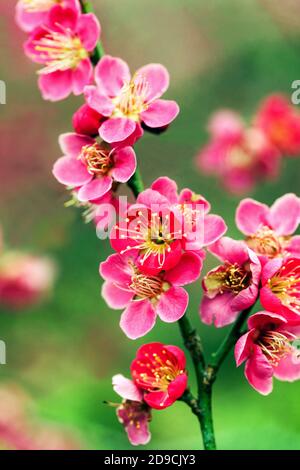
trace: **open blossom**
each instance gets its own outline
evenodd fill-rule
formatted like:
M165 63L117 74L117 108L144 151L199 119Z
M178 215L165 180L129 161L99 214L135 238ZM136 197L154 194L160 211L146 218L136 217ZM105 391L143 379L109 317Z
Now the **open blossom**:
M277 313L283 315L291 320L300 321L300 258L279 258L271 260L264 266L262 273L262 287L260 291L260 299L263 306L266 309Z
M137 252L139 256L138 261L141 271L154 276L163 270L168 270L176 266L185 250L198 252L204 247L214 242L224 234L227 228L225 223L221 217L213 215L207 215L208 203L202 198L196 195L196 201L200 201L196 210L193 204L193 193L189 190L184 190L179 197L176 192L176 183L168 178L161 178L153 183L152 187L157 189L148 189L139 194L136 203L129 208L126 219L118 223L112 230L110 236L112 247L120 253ZM189 199L188 205L184 202Z
M225 188L233 193L240 194L251 190L257 182L263 179L271 179L277 176L279 168L280 159L280 155L277 149L269 141L260 129L253 127L247 128L241 118L236 113L225 110L214 114L209 125L211 140L199 153L196 158L197 166L205 173L214 175L220 178Z
M110 191L114 182L126 183L136 170L136 157L133 148L128 146L126 147L113 148L108 144L96 140L87 136L69 133L61 135L60 140L60 146L65 155L54 164L53 173L57 180L63 184L76 188L78 200L83 202L96 200L102 197Z
M187 253L183 254L178 264L173 269L154 275L147 275L140 271L140 267L137 263L137 255L126 253L122 255L118 254L110 255L105 262L100 263L100 274L105 280L102 290L102 295L110 307L114 309L125 309L121 317L120 326L127 336L131 339L142 337L154 327L158 315L162 321L169 323L177 321L183 316L187 308L189 299L188 293L181 287L197 280L201 272L202 262L199 256L193 253Z
M300 329L300 322L296 325L292 325L283 317L277 314L263 311L251 316L248 320L248 325L249 331L238 340L235 347L235 356L237 367L246 361L245 370L245 376L252 387L260 393L264 395L271 393L273 386L273 376L280 380L289 381L300 379L300 362L299 351L292 343L299 337Z
M131 363L131 373L134 381L137 386L144 391L144 401L150 406L155 409L163 409L172 405L178 399L182 396L186 389L188 380L187 373L185 369L186 361L184 352L179 347L157 343L150 343L142 346L137 352L135 360Z
M117 406L116 413L119 421L123 425L129 440L132 445L145 445L150 441L151 437L149 430L149 423L151 420L151 408L144 402L142 391L136 386L132 380L125 378L123 375L119 374L113 377L113 387L115 392L123 398L123 400L121 404Z
M284 156L296 156L300 155L300 112L290 104L290 100L286 97L280 94L276 94L270 96L264 100L257 112L255 119L255 125L262 129L262 130L268 138L280 151Z
M261 267L259 260L253 251L248 248L244 242L234 240L228 237L224 237L208 248L210 252L223 262L223 264L212 270L205 276L202 283L204 294L200 307L200 314L203 322L209 324L214 323L218 327L222 327L233 322L241 311L250 307L256 302L258 294L258 286L260 281Z
M278 257L285 257L289 255L296 256L300 256L300 236L292 236L296 230L300 222L300 198L293 194L286 194L275 201L271 207L249 198L242 200L239 205L236 212L236 224L240 231L246 235L246 243L258 256L263 264L270 259Z
M69 7L74 9L80 12L80 5L79 0L19 0L16 6L16 21L20 28L26 32L32 32L36 27L40 26L46 22L50 11L54 6L60 5L64 7Z
M102 139L109 143L123 141L136 132L141 132L141 123L151 128L160 128L166 126L176 118L179 108L176 102L160 99L161 95L169 88L169 75L165 67L159 64L149 64L139 69L132 77L128 65L121 59L106 55L100 60L95 69L95 79L97 86L86 86L85 91L86 103L105 118L99 128L99 133Z
M94 14L80 14L76 9L57 5L50 10L47 20L43 25L34 29L30 35L24 46L25 54L34 61L45 66L39 72L39 87L44 98L53 101L57 101L65 98L71 94L80 95L83 91L85 86L91 83L93 74L93 68L90 57L91 52L95 49L96 44L99 39L101 30L100 25Z
M40 258L28 254L17 252L7 251L0 255L0 304L13 309L19 309L29 307L37 302L51 290L55 276L55 268L52 261L47 258Z

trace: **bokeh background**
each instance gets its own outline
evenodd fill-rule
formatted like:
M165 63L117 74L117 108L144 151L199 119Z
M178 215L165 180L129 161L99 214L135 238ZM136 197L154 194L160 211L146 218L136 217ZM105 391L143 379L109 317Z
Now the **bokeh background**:
M82 102L81 98L72 98L57 105L42 101L36 85L35 67L22 54L23 35L14 24L14 1L0 3L0 27L1 35L0 78L7 83L7 105L0 107L0 219L8 246L51 255L56 261L60 272L52 298L31 310L17 314L6 311L0 312L0 338L7 343L7 366L0 366L0 387L8 383L17 384L32 397L34 418L70 431L85 449L129 449L130 445L113 409L104 405L103 400L118 401L111 387L111 376L117 373L128 374L129 364L142 341L156 340L181 345L177 324L160 324L143 340L133 342L127 339L118 327L119 313L108 309L100 295L101 281L98 274L98 265L110 252L109 243L96 238L93 226L83 224L78 210L63 208L68 195L50 174L53 163L61 154L56 141L59 133L71 130L71 115ZM213 212L221 214L229 224L229 236L240 237L233 220L238 199L224 192L216 180L202 176L194 168L194 154L207 140L206 125L209 114L221 107L234 108L246 117L251 115L262 98L276 90L291 95L291 82L300 78L300 0L292 0L151 0L93 0L102 25L104 46L110 54L122 56L134 68L149 62L160 62L168 66L172 79L167 96L178 101L181 107L180 116L165 134L158 136L148 134L137 144L136 149L145 182L149 184L160 175L167 175L177 180L179 188L189 186L212 202ZM244 378L242 368L235 369L232 353L219 374L214 393L214 417L218 446L222 449L300 449L300 412L299 401L300 383L276 383L272 396L262 397L250 388ZM196 449L202 447L198 424L184 404L178 403L167 410L154 413L151 429L153 437L148 449ZM300 158L286 159L279 181L262 185L250 195L268 204L289 190L299 194ZM199 283L188 289L191 295L190 314L199 328L207 351L214 351L226 332L201 325L197 314L201 291ZM205 269L211 268L215 262L209 257Z

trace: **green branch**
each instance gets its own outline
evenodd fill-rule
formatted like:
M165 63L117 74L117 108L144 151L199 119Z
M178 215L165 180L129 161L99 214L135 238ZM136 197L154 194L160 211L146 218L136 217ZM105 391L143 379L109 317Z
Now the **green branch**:
M96 46L91 56L91 57L92 62L95 66L105 54L105 52L102 43L99 41ZM80 2L81 8L83 13L94 13L94 9L90 1L84 0L80 0Z

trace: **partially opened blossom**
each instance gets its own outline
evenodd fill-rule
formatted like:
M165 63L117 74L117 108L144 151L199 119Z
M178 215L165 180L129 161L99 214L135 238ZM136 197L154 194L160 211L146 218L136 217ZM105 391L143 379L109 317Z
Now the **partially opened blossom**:
M39 257L19 252L5 251L0 257L0 305L13 309L20 309L32 306L42 299L52 288L55 277L55 268L53 263L50 259L43 257Z
M69 7L74 9L80 12L80 5L79 0L19 0L16 6L16 21L20 28L26 32L31 32L37 27L41 26L47 22L48 16L51 9L55 6L60 5L64 7Z
M93 68L90 57L99 39L101 29L98 21L94 14L80 14L76 9L57 5L51 9L45 23L33 30L24 46L25 54L34 61L44 66L39 72L39 87L42 93L44 99L55 101L62 100L71 94L80 95L83 91L85 86L91 83L93 75Z
M228 237L224 237L208 248L210 252L223 262L223 264L210 271L204 278L202 283L204 294L200 307L200 314L203 322L209 324L213 323L218 327L222 327L233 322L241 311L250 307L256 302L258 294L258 288L260 280L261 268L259 260L254 252L248 248L244 242L234 240Z
M100 124L103 120L103 116L96 111L91 108L86 104L83 104L74 114L72 120L73 127L76 134L86 135L92 137L98 136L98 131Z
M278 257L285 257L289 255L296 256L300 256L300 235L292 236L298 227L300 220L300 198L295 195L290 193L283 196L276 200L270 208L266 205L255 200L248 198L241 201L236 212L236 224L240 231L246 235L245 241L250 248L256 252L263 264L270 259Z
M294 258L279 258L271 260L264 266L262 273L262 287L260 291L260 299L264 308L282 315L291 320L300 321L300 258Z
M159 64L150 64L138 69L132 77L128 66L122 59L106 55L100 60L95 69L95 79L97 86L89 86L85 88L86 104L106 118L99 128L99 133L102 139L110 143L123 141L136 132L141 132L141 123L151 128L160 128L166 126L174 120L179 112L179 108L176 102L160 99L169 86L169 75L165 67Z
M266 311L262 311L251 316L248 320L248 327L249 331L240 338L236 344L235 349L235 359L238 367L245 361L245 375L248 381L253 388L263 395L267 395L272 392L273 384L273 376L278 379L291 382L300 379L300 365L299 350L292 344L299 337L300 329L300 322L296 325L291 325L286 318L277 314Z
M123 425L129 440L132 445L145 445L150 441L151 437L149 430L149 423L151 420L151 408L143 401L143 393L135 384L132 380L125 378L123 375L119 374L114 376L112 381L114 390L117 394L123 398L122 404L117 405L116 412L119 421Z
M63 184L76 188L78 200L83 202L96 200L102 197L110 191L114 182L126 183L136 170L136 157L133 148L128 146L126 147L113 148L108 144L96 140L87 136L69 133L61 135L60 140L60 145L65 155L54 164L53 173L57 180Z
M179 320L184 314L187 308L189 299L187 291L181 287L197 280L201 272L202 262L199 256L193 253L184 253L179 262L174 268L155 275L147 275L140 271L140 267L137 263L137 255L126 253L122 255L118 254L110 255L105 262L100 263L100 274L105 280L102 290L102 295L110 307L114 309L125 309L121 317L120 326L127 336L131 339L142 337L154 327L158 315L162 321L169 323Z
M196 213L193 204L184 205L185 198L188 191L188 197L193 198L190 191L185 189L179 199L175 190L176 186L175 182L166 178L162 178L153 183L156 189L148 189L139 194L136 203L129 208L126 219L118 223L111 232L110 237L112 247L120 253L135 252L139 255L138 262L142 271L147 274L155 275L164 270L168 270L176 266L185 250L198 252L204 247L214 242L224 234L227 228L225 223L221 217L206 214L209 206L205 200L199 197L200 224L194 224L197 218L193 219ZM165 182L165 193L163 188ZM195 227L199 233L195 232Z
M280 151L285 156L300 156L300 114L298 110L290 104L290 100L289 98L279 94L274 94L265 99L258 110L254 121L256 126L257 126L264 132L267 137Z
M165 345L161 343L150 343L142 346L137 352L135 360L131 363L131 372L134 382L139 388L144 390L144 401L150 406L155 409L163 409L170 406L183 395L186 389L188 380L187 373L185 369L186 363L185 354L180 348L170 345Z
M214 114L209 124L209 129L211 140L198 154L196 158L196 163L200 170L205 173L217 176L221 181L224 187L229 191L236 194L242 194L252 189L257 182L266 179L272 179L276 177L279 170L280 154L276 147L271 143L260 129L253 127L248 128L238 114L225 110Z

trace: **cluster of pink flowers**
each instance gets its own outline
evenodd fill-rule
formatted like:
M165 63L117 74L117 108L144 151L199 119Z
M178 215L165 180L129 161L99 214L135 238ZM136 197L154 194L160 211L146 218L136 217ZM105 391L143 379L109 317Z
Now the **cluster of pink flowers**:
M187 188L179 192L175 181L161 176L147 189L140 191L134 203L126 203L119 212L118 219L109 230L110 244L115 253L100 264L100 274L104 280L102 296L110 307L122 311L120 327L131 340L144 336L153 328L158 318L167 323L178 322L185 314L190 300L185 286L199 280L207 251L215 256L221 264L204 275L202 282L203 294L199 311L202 322L220 327L233 323L242 311L249 312L259 298L264 310L248 318L248 332L239 339L235 348L236 366L246 362L245 375L252 387L264 395L272 391L272 377L290 381L300 378L300 363L296 345L300 332L300 236L294 234L300 223L300 198L291 193L280 198L270 207L250 199L241 200L236 213L236 224L245 237L241 241L225 236L227 227L222 217L210 213L210 204L204 197ZM29 35L25 48L26 54L33 60L45 66L40 72L39 85L44 99L61 100L71 93L84 95L85 102L73 116L73 132L61 135L60 144L63 156L54 163L53 174L72 193L73 201L86 209L90 218L102 224L101 207L106 204L118 209L117 190L121 183L131 184L136 173L137 158L133 147L146 131L162 132L176 117L180 109L175 101L160 99L169 87L169 74L161 64L150 64L140 68L131 76L128 65L120 58L104 55L92 69L93 53L100 36L100 25L93 14L82 13L78 0L18 0L17 21ZM238 193L250 189L258 179L276 176L282 156L297 155L300 150L300 117L280 95L267 98L258 111L249 129L236 113L224 111L214 116L210 124L212 142L199 154L199 164L203 171L219 174L228 189ZM182 397L187 388L186 356L178 347L152 343L141 346L131 366L131 380L117 374L113 379L113 388L124 400L116 406L118 419L123 424L132 445L145 444L151 439L148 427L152 409L164 409Z
M260 106L254 116L249 127L238 114L229 110L222 110L215 113L210 120L208 128L211 140L197 155L196 162L199 169L205 173L217 176L228 191L236 194L240 194L250 191L257 182L268 179L275 179L279 175L281 160L285 157L294 157L300 155L300 115L283 95L270 95Z
M183 351L177 347L160 343L149 343L140 347L130 368L132 379L125 378L123 375L119 374L113 377L113 387L116 393L123 399L121 404L115 405L118 419L123 424L132 445L147 444L151 437L148 427L151 417L151 409L161 410L170 406L183 395L186 389L188 380L187 373L185 369L186 363L186 359Z

